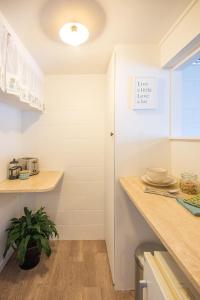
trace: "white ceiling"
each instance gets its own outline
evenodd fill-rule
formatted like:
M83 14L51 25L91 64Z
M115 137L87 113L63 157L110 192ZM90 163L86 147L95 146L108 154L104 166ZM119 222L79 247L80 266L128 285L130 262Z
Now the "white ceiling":
M114 45L126 43L158 43L187 6L192 0L98 0L105 13L105 25L102 33L95 39L79 47L70 47L50 38L42 29L40 20L43 7L47 0L36 0L32 1L24 0L0 0L0 9L29 51L36 60L44 72L48 74L87 73L104 73L111 54L113 49Z

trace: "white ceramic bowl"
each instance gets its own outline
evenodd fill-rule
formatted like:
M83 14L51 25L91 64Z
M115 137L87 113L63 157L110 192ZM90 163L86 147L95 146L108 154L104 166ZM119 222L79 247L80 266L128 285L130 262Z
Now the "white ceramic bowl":
M168 171L166 169L162 168L148 168L146 172L147 177L153 182L156 183L162 183L166 178L168 174Z

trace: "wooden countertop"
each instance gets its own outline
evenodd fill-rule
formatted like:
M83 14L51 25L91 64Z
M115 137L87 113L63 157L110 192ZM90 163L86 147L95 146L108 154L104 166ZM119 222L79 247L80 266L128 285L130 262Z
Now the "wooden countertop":
M144 193L144 188L145 186L138 177L125 177L120 179L121 185L133 203L149 225L164 245L196 289L200 294L200 217L196 217L176 202L176 199L162 196Z
M9 180L7 179L1 182L0 183L0 193L32 193L45 192L53 190L56 186L62 177L64 172L60 171L42 171L38 174L30 177L26 180L19 180L21 179L13 180Z

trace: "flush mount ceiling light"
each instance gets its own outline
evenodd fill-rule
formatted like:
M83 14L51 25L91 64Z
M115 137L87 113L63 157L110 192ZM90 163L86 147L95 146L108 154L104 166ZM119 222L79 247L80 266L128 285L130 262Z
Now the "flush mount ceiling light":
M89 37L89 32L87 28L83 25L81 23L75 22L69 22L71 23L67 23L62 26L59 31L59 35L62 41L68 45L77 46L87 41Z
M87 42L93 41L99 37L103 31L105 27L106 19L105 13L102 7L98 2L98 0L45 0L45 4L41 7L40 20L40 24L43 31L48 38L59 43L63 42L72 45L71 40L73 40L73 44L80 44L87 40ZM75 43L74 40L78 41L80 42ZM77 27L72 27L74 25Z

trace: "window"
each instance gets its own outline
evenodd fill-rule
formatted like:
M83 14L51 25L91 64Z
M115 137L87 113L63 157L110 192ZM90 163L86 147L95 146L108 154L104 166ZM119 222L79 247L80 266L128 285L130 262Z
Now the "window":
M172 84L171 113L171 138L200 138L200 53L191 59L185 63L180 67L176 68L172 70L171 79Z

